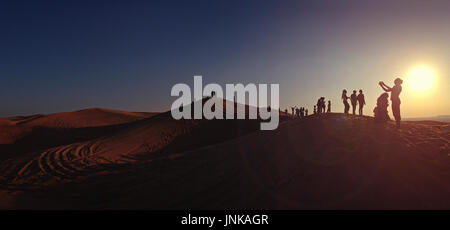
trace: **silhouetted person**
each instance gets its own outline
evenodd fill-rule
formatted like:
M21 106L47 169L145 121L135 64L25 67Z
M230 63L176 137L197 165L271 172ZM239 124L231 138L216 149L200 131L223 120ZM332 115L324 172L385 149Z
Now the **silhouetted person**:
M385 122L389 120L390 120L390 118L388 114L388 110L387 109L389 104L388 101L389 94L388 93L384 93L378 97L377 102L377 106L375 107L373 111L374 113L374 118L376 122Z
M347 101L349 98L346 93L348 92L344 89L342 93L341 99L343 100L344 108L344 114L348 114L349 110L349 106L350 108L348 101Z
M354 116L356 112L357 99L357 95L356 92L358 91L354 90L353 91L352 95L351 93L350 99L352 107L352 112Z
M316 105L317 107L317 113L320 114L322 113L321 98L319 98Z
M325 113L326 109L325 101L325 97L321 97L320 99L321 113Z
M291 107L292 111L292 118L295 118L295 107Z
M288 109L286 107L285 112L286 116L288 113Z
M365 98L362 90L360 88L359 93L357 97L359 108L359 115L361 115L362 117L363 113L363 108L366 103L365 102Z
M300 109L300 117L303 118L304 118L304 109L302 106Z
M296 116L299 117L300 117L300 109L298 108L296 108Z
M390 97L392 105L392 112L394 117L396 121L397 128L400 128L401 117L400 112L400 106L401 102L399 96L402 90L402 86L401 86L403 82L400 78L396 78L394 81L394 85L395 84L392 88L386 85L384 82L380 81L379 84L383 90L387 92L391 92L391 96Z
M317 114L316 105L314 105L313 114Z
M331 111L331 102L332 101L328 100L327 113L330 113Z
M305 116L308 116L308 109L305 109Z

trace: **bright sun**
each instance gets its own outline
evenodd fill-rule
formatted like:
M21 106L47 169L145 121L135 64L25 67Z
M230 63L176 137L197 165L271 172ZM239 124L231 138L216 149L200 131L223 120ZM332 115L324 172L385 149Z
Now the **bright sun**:
M435 80L435 76L432 70L429 68L425 66L419 66L414 68L409 72L408 79L408 83L412 90L416 91L417 92L424 92L429 90L433 87Z

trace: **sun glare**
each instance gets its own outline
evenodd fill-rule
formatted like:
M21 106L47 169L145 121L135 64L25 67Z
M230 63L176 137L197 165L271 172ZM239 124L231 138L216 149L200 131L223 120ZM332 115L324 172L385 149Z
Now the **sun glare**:
M408 77L408 83L411 89L417 92L423 92L431 90L434 84L435 80L435 76L432 70L429 68L425 66L419 66L414 68L409 72Z

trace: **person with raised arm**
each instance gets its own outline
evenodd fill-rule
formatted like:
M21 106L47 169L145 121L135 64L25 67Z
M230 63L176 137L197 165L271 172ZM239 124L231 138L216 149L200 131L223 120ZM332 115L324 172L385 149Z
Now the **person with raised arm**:
M396 121L397 128L400 128L401 117L400 112L400 106L401 102L399 96L402 90L402 86L403 80L397 77L394 81L394 86L392 87L387 86L383 81L379 82L380 87L386 92L390 92L390 95L392 110L393 115Z

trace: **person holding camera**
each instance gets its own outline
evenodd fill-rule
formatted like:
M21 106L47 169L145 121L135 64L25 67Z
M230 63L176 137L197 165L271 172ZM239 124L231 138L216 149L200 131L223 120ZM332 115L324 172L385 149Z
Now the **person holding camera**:
M390 96L392 107L392 112L394 117L396 121L397 128L400 128L401 117L400 112L400 106L401 102L399 96L402 90L402 83L403 83L402 79L398 78L397 77L394 81L394 86L392 87L387 86L383 81L379 82L380 87L386 92L390 92Z

